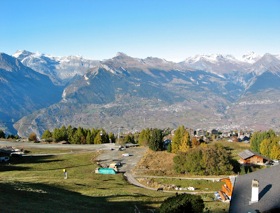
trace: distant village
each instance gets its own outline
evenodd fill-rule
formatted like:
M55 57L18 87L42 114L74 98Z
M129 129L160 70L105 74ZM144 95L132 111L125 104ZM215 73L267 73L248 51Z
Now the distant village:
M239 130L221 131L216 129L208 130L199 129L195 130L189 129L189 132L192 134L190 135L198 138L202 138L205 142L209 142L209 139L217 139L215 140L225 139L229 142L242 142L249 143L250 138L253 133L252 129L251 131L247 130L248 131Z

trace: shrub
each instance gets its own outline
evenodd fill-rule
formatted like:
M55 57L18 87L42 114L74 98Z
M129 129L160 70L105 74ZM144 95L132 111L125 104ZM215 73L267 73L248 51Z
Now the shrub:
M181 194L171 197L170 197L165 200L160 207L160 213L187 213L185 212L192 213L202 213L205 206L201 196L197 195L185 194Z
M31 132L28 138L30 142L31 141L37 142L37 136L33 131L32 134Z

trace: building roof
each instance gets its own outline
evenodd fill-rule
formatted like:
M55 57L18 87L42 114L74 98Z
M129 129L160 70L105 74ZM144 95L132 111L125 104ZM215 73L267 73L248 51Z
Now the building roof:
M253 156L258 156L263 158L264 159L268 160L270 159L260 154L247 149L243 151L238 154L241 158L245 160Z
M252 151L248 150L246 150L242 151L242 152L238 154L242 159L246 159L251 157L255 155Z
M253 210L257 210L261 212L269 210L275 208L280 208L280 186L279 182L280 172L280 165L276 165L269 168L263 169L245 175L237 176L234 186L232 197L231 199L229 212L234 213L239 212L237 213L249 212ZM259 180L259 200L257 203L253 203L249 206L249 202L251 199L251 184L253 179Z

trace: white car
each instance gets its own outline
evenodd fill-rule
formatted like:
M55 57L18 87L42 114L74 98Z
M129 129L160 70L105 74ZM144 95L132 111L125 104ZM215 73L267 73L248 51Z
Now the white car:
M128 153L123 153L122 155L123 157L127 157L131 155Z
M280 164L279 163L279 160L273 160L273 164L276 165Z

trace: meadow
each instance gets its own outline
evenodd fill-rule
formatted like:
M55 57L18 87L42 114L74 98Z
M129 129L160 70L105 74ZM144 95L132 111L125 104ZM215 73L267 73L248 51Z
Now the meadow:
M97 152L68 152L68 150L33 150L29 150L29 154L34 154L39 153L38 156L23 157L11 159L11 162L0 166L0 187L1 191L0 202L0 212L101 212L156 212L161 203L168 197L175 194L158 191L149 190L131 185L126 180L123 174L111 175L103 175L94 173L96 166L95 160ZM211 210L211 212L227 212L228 205L214 200L212 194L202 194L207 210ZM67 169L68 178L64 179L63 169ZM51 154L42 155L43 152Z

